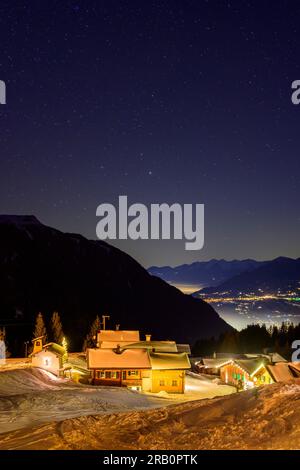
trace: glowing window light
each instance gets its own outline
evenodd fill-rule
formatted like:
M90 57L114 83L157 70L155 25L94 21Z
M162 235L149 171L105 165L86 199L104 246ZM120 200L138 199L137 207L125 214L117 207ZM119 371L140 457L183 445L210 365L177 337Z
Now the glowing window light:
M44 365L46 366L50 366L51 364L51 358L47 357L45 357L44 360Z

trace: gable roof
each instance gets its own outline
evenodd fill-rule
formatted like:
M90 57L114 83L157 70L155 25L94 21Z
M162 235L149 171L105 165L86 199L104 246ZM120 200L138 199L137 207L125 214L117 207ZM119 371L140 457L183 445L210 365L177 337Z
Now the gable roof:
M119 347L123 348L124 347L133 343L130 341L100 341L97 346L101 349L115 349Z
M50 342L43 346L43 350L50 351L56 354L56 355L63 356L66 354L66 351L64 347L56 343L52 342Z
M223 357L224 358L203 358L202 361L204 366L208 368L219 368L231 362L232 362L232 358L228 357L227 358Z
M268 365L266 366L272 377L276 382L284 382L290 380L294 378L294 376L287 362L280 362L273 365Z
M273 352L273 353L264 354L258 353L246 353L245 356L247 358L257 358L261 357L262 358L266 358L269 362L273 363L284 362L288 362L285 358L278 353L277 352Z
M34 342L40 340L46 336L44 335L42 336L40 336L32 339L31 341Z
M262 358L258 358L254 359L236 359L232 361L234 363L239 367L249 374L250 376L254 374L257 370L259 370L261 366L265 366L265 360Z
M290 362L289 365L289 367L293 375L293 377L300 377L300 362Z
M136 369L140 368L147 369L151 367L147 349L139 349L125 350L121 352L117 352L112 349L87 349L87 360L88 368L101 369L101 368L106 369L110 368L115 369L127 369L125 368Z
M288 362L284 357L279 354L280 353L274 352L276 353L269 353L268 356L272 362L277 363L282 362L286 363Z
M184 352L188 354L189 355L191 355L191 349L189 344L178 344L177 342L177 349L179 353Z
M176 341L138 341L140 342L131 343L121 347L122 350L129 349L141 349L156 350L153 352L177 352L177 346L175 342Z
M110 349L87 349L87 363L89 369L127 369L140 369L166 370L175 369L190 369L191 365L188 357L186 353L158 353L143 349L138 348L136 349L127 349L120 352Z
M97 342L108 341L120 342L125 341L134 342L138 342L140 339L139 331L133 330L100 330L97 335Z
M151 367L154 370L161 370L182 369L180 370L186 369L190 369L191 365L187 353L161 353L149 352Z

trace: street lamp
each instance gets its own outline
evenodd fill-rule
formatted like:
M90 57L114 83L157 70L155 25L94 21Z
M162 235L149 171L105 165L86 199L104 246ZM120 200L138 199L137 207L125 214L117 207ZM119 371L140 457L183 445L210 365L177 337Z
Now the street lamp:
M28 347L29 341L25 341L24 343L25 347L25 356L27 359L28 355Z

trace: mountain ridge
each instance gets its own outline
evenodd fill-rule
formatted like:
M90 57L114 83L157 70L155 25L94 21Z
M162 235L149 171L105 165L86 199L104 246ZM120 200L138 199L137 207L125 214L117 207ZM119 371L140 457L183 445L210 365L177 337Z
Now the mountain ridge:
M31 338L36 314L41 310L48 321L53 310L58 310L62 316L65 332L68 337L71 349L79 349L91 323L97 314L107 313L111 315L110 327L120 323L122 328L131 329L140 329L142 333L152 333L156 339L171 339L192 343L200 337L217 336L231 327L221 319L212 307L203 301L185 295L159 278L150 275L143 267L127 254L103 241L97 240L89 240L79 234L65 233L41 223L33 216L0 216L0 323L7 323L7 333L13 350L17 351L22 342ZM11 329L9 323L16 325Z
M300 288L300 258L292 258L280 256L251 271L242 273L233 277L217 286L205 288L194 294L201 293L207 293L227 291L234 293L241 291L244 293L248 293L259 289L272 291L273 292L279 289L292 289L297 287L298 283Z
M197 261L190 264L183 264L175 267L165 266L159 267L153 266L148 269L148 272L161 278L167 282L174 284L185 284L209 286L215 286L238 274L245 271L249 271L263 265L267 261L257 261L252 259L236 260L213 259L208 261Z

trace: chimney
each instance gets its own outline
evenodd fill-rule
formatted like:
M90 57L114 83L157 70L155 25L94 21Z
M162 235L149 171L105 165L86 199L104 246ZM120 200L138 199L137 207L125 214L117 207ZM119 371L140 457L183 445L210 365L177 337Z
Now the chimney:
M116 331L119 331L120 328L120 324L116 324Z
M146 337L146 341L149 342L151 341L151 334L146 334L145 337Z

